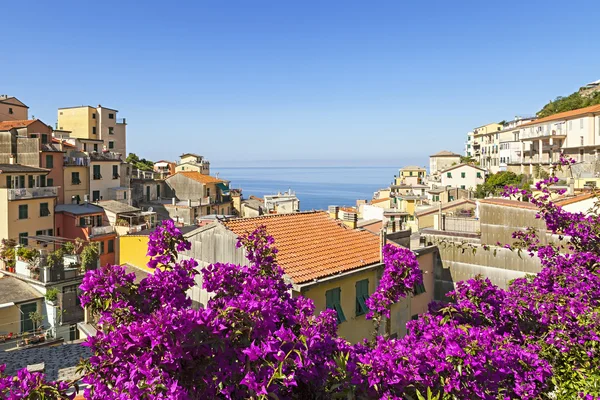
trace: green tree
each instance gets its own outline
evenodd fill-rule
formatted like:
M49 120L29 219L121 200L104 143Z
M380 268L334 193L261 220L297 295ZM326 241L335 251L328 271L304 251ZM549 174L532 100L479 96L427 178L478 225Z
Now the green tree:
M559 96L554 100L545 105L537 114L540 119L557 113L569 111L593 105L600 104L600 92L595 92L588 96L583 96L580 92L576 92L566 97Z
M518 175L513 172L507 171L502 171L488 176L483 184L478 185L476 189L475 196L478 198L483 198L490 194L497 195L503 190L505 186L510 186L512 185L520 187L526 183L523 175Z
M129 153L125 161L131 164L136 168L140 170L147 171L151 171L153 170L154 162L147 160L144 158L140 159L135 153Z

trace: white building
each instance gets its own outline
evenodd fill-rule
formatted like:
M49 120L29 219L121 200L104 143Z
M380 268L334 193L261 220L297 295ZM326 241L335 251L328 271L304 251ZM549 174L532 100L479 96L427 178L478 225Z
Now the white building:
M291 213L300 211L300 202L294 192L290 188L288 191L283 193L279 193L275 195L264 195L264 206L267 212L267 213L272 212L280 214Z
M550 165L558 160L560 152L583 163L593 163L599 159L600 145L600 104L579 109L556 114L530 122L519 127L519 134L518 138L521 142L521 158L519 164L522 173L533 173L533 166L537 164L544 165Z
M474 132L470 130L467 134L467 139L465 143L465 147L464 152L465 157L472 157L474 156L474 152L473 145L474 140L473 135L474 137Z
M500 143L499 158L499 171L508 171L508 164L520 162L522 154L522 146L520 141L509 141Z
M441 187L452 187L470 190L474 190L478 184L483 184L485 180L485 169L469 164L462 164L448 168L441 172Z

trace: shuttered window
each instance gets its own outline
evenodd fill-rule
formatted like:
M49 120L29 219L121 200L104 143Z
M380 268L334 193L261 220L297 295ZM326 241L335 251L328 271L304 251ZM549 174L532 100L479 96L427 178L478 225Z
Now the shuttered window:
M335 288L330 290L326 291L326 308L335 310L337 314L337 323L345 322L346 319L341 306L341 288Z
M356 316L362 315L368 312L368 308L366 304L366 300L368 299L369 295L368 288L369 290L369 282L367 279L356 282Z
M426 292L426 290L423 281L421 282L423 283L417 284L416 283L413 289L415 295L418 295ZM420 271L422 277L423 279L423 273L424 272Z

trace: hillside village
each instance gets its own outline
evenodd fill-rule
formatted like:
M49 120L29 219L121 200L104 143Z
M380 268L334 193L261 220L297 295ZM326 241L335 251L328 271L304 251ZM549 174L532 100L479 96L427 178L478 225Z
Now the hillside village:
M478 126L467 133L462 155L442 149L430 155L428 166L404 166L370 199L358 199L354 206L332 205L326 210L301 211L299 198L291 191L261 197L243 197L242 188L232 188L226 179L211 175L210 162L200 154L184 153L177 161L161 160L148 164L127 156L127 121L116 110L98 105L58 108L56 126L29 117L28 106L16 97L0 96L0 176L0 240L0 365L11 357L10 370L41 363L54 376L73 377L72 356L60 364L47 345L68 346L96 333L94 323L79 303L79 287L86 271L108 264L124 265L139 280L151 273L146 252L149 235L161 220L173 220L193 246L179 257L197 259L202 267L215 262L244 263L244 251L236 246L238 237L264 225L279 247L278 261L289 278L294 294L312 298L317 310L335 309L341 335L354 344L368 336L371 324L366 318L365 300L377 287L383 266L381 248L388 243L409 248L416 254L424 283L415 288L414 295L393 305L388 332L393 338L406 334L406 322L425 312L430 301L443 300L456 282L482 274L502 288L512 280L540 270L539 260L520 257L496 243L512 243L512 231L542 224L535 218L536 207L519 199L500 198L498 192L482 193L481 189L492 176L509 175L528 187L551 172L561 153L576 160L571 171L561 172L559 185L567 192L555 201L567 211L589 212L600 177L600 104L539 117L532 116ZM210 297L199 280L189 294L195 307L204 307ZM494 250L494 258L489 251L456 251L456 246ZM16 357L12 351L30 350L27 357ZM87 356L83 347L77 354Z

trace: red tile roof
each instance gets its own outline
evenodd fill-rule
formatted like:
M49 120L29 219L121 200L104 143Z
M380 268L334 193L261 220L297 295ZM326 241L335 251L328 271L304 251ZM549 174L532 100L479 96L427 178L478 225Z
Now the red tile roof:
M76 146L69 143L65 141L62 141L62 145L65 147L75 148ZM61 140L56 138L52 138L52 142L60 144L61 142Z
M508 207L519 208L534 210L538 210L538 207L531 203L508 199L502 198L491 198L479 200L480 203L487 204L502 206Z
M545 122L558 120L580 116L585 115L591 113L600 113L600 104L573 110L555 114L527 123L520 125L522 127L539 124Z
M188 178L204 184L209 183L218 183L225 182L225 181L208 175L204 175L199 172L195 171L189 171L185 172L177 172L177 173L170 176L169 178L174 176L177 175L182 175Z
M375 204L390 200L389 196L388 198L384 198L372 200L371 203L371 204Z
M278 249L277 260L284 270L296 284L307 282L380 262L380 245L378 236L366 231L356 230L345 227L341 222L330 218L325 212L301 212L303 213L283 214L230 220L221 222L224 226L238 235L249 233L259 226L264 225L267 231L275 240L275 245Z
M38 120L33 119L35 120L23 120L1 121L0 124L0 131L3 131L15 128L19 128L26 127Z

